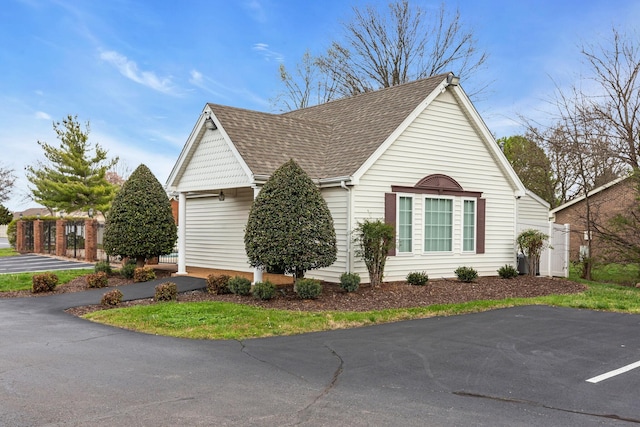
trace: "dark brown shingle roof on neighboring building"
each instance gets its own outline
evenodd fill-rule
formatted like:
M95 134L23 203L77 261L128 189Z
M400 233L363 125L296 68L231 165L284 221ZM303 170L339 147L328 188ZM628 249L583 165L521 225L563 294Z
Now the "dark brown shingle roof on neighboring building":
M212 104L208 104L244 160L254 175L269 175L279 166L292 158L313 178L329 178L353 175L375 151L437 87L446 77L446 73L432 77L307 108L280 114L270 114Z

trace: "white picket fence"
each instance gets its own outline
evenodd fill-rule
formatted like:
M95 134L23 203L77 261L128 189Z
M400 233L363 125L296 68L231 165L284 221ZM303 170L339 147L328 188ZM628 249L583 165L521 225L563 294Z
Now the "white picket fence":
M540 275L545 276L568 277L569 273L569 235L570 229L569 224L558 224L550 222L520 221L517 227L517 234L527 229L535 229L548 235L550 248L548 248L541 254L540 265Z
M0 225L0 238L7 238L7 225Z

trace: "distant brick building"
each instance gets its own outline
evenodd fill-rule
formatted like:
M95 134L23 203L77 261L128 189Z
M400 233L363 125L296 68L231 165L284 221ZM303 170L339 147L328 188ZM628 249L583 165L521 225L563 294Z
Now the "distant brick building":
M570 224L570 260L575 261L580 260L580 254L587 255L588 240L592 238L591 247L592 251L591 256L600 259L607 259L611 257L609 248L596 231L589 236L587 232L587 206L586 197L582 195L550 211L551 220L560 224ZM628 212L637 202L638 195L634 180L627 177L621 177L591 191L589 195L589 206L592 223L607 225L612 217L620 213Z

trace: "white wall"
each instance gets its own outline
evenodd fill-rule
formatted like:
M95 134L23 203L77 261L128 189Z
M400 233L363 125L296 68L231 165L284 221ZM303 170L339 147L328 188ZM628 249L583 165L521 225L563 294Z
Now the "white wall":
M254 270L248 264L244 246L244 231L253 197L253 191L250 187L227 192L225 200L221 201L216 197L188 198L186 205L186 265L197 267L227 269L250 272Z
M403 280L410 271L426 271L431 278L455 277L454 270L463 265L474 267L482 275L497 275L497 269L503 265L515 263L515 197L510 183L498 167L488 149L451 94L445 92L438 97L402 134L362 177L360 184L354 191L354 222L369 218L384 218L384 194L391 191L391 185L413 186L425 176L438 173L452 177L467 191L479 191L486 200L485 254L465 254L460 251L461 216L455 213L460 211L460 198L455 199L454 214L454 249L452 253L423 254L422 195L414 195L414 216L413 253L394 256L388 259L385 270L385 280ZM360 260L353 269L368 281L368 273Z

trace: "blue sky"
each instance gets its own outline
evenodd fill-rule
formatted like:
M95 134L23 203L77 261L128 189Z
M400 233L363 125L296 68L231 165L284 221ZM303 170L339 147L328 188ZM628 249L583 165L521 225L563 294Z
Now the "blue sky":
M389 0L206 0L169 1L165 0L4 0L0 13L0 165L14 169L19 180L7 208L19 211L36 205L25 199L28 184L22 170L44 158L37 141L58 144L51 124L71 114L91 126L90 141L101 144L113 156L119 156L131 171L144 162L163 184L204 105L210 102L275 113L270 101L280 89L277 67L281 62L292 69L308 48L313 53L322 53L340 29L340 21L349 21L352 6L371 4L384 8ZM640 3L635 0L510 0L459 0L445 2L449 11L459 7L463 23L474 30L479 46L489 53L487 65L477 78L493 82L487 94L476 106L491 131L498 137L520 133L518 115L543 118L556 83L562 87L575 82L581 71L580 43L598 43L601 37L610 37L612 27L634 32L640 17ZM415 1L426 9L437 9L442 1Z

